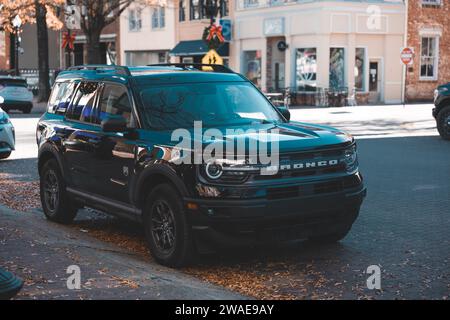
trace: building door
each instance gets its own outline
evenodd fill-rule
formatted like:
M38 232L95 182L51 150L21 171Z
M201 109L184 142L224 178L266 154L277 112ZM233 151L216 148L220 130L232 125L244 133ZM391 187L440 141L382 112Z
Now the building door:
M278 61L274 62L274 77L273 75L274 83L274 88L276 92L280 91L284 88L285 78L285 63L283 62Z
M381 65L379 61L370 61L369 70L369 103L377 103L381 101L381 91L382 83L381 85L382 77L380 68L380 64Z
M285 88L285 37L271 37L267 39L267 63L266 67L267 73L267 87L268 91L272 91L277 92Z

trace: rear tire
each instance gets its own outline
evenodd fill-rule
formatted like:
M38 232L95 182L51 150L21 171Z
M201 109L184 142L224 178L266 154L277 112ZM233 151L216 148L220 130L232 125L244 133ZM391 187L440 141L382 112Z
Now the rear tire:
M56 159L50 159L43 165L40 176L40 195L42 207L46 218L52 221L64 224L67 224L73 221L76 216L78 209L68 195L66 190L66 186Z
M450 140L450 123L449 125L450 117L450 106L447 106L442 109L438 114L437 119L436 117L437 127L438 131L441 137L445 140Z
M11 151L7 152L1 152L0 155L0 159L4 159L8 158L11 154Z
M183 204L177 190L168 184L162 184L155 187L148 196L145 203L143 216L145 235L152 255L158 263L172 267L180 267L186 265L192 258L195 252L193 242L192 233L186 218L186 214L183 208Z

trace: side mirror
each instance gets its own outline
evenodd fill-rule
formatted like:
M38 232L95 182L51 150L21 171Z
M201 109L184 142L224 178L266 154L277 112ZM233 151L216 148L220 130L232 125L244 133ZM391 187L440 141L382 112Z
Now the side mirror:
M0 96L0 105L2 105L3 104L5 100L3 96Z
M278 111L289 121L291 117L291 116L290 112L288 108L284 106L280 106L276 108L278 109Z
M121 117L109 117L103 120L102 119L101 125L102 131L107 132L123 132L127 131L127 122L125 118Z

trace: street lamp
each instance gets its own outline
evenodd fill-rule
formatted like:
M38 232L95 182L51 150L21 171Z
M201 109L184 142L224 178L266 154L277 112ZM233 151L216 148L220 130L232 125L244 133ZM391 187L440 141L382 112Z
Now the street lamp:
M15 45L14 43L15 48L13 49L15 49L14 54L15 52L15 75L18 76L19 74L19 48L20 42L19 38L20 28L22 24L22 21L19 15L16 15L12 22L15 32Z
M222 5L223 0L206 0L204 6L205 11L207 19L208 18L210 18L210 24L211 26L214 22L215 17L217 16Z

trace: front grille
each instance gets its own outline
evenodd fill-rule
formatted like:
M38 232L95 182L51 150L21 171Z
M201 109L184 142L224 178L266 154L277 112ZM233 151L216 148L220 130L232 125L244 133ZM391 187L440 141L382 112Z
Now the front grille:
M303 177L323 175L343 172L347 171L344 163L341 163L335 166L326 168L321 168L310 170L311 169L305 170L292 170L280 171L274 175L254 175L253 179L258 181L263 180L274 180L282 178L290 178Z
M270 200L291 198L303 196L308 196L322 194L341 192L347 189L359 186L362 182L360 175L355 175L349 176L342 178L323 182L311 183L297 186L281 187L268 188L266 194L266 198Z

